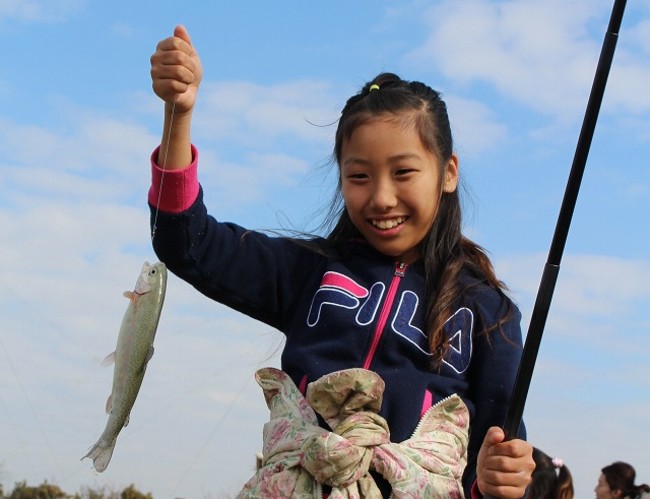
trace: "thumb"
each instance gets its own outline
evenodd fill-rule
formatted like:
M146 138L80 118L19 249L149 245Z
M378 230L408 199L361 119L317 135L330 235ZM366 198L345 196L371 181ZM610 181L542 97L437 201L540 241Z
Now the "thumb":
M192 44L190 36L188 32L184 26L183 25L179 25L175 27L174 32L174 36L180 38L191 46L192 46Z
M505 439L505 434L503 430L499 427L490 427L486 434L484 440L484 445L489 446L503 442Z

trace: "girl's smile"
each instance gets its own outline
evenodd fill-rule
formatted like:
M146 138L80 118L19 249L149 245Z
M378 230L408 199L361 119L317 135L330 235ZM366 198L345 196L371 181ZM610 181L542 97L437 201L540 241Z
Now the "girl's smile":
M406 219L406 217L398 217L394 219L383 220L379 219L380 220L372 220L371 223L376 227L381 230L389 230L394 228L402 224Z
M406 115L402 117L387 115L369 121L357 127L343 144L341 152L341 188L347 211L351 220L367 241L379 251L408 263L421 257L421 242L427 235L435 219L441 193L455 191L458 179L458 162L455 154L443 165L434 153L425 148L413 123Z

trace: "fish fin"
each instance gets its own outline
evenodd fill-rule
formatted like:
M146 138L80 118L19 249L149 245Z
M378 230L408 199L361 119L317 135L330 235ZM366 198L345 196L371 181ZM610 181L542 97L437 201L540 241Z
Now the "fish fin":
M104 368L105 367L109 366L115 363L116 353L115 351L106 356L102 361L101 364Z
M134 301L136 300L138 295L134 292L129 290L123 292L123 296L128 299L132 301Z
M111 414L112 410L112 394L110 394L107 400L105 408L107 414Z
M113 453L115 442L108 444L101 439L91 447L88 452L81 460L85 458L91 458L93 461L93 466L96 471L101 473L107 468Z
M140 374L144 374L145 371L149 361L152 358L154 353L154 348L152 344L149 349L146 357L142 365L142 367L139 373Z

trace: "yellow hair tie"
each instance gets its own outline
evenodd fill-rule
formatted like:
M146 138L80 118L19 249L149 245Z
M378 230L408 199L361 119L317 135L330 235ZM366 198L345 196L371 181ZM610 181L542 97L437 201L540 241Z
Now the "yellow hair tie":
M379 90L380 88L378 84L372 84L369 88L369 92L373 91L374 90Z

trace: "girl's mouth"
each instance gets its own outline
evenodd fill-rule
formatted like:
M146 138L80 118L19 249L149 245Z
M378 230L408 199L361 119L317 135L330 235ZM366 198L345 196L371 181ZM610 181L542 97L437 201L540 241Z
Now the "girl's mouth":
M387 230L392 229L403 223L406 219L406 217L398 217L393 219L379 220L374 220L376 219L371 220L371 224L375 227L381 230Z

